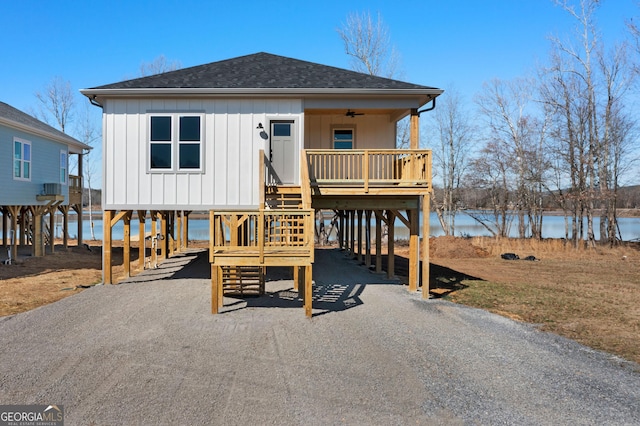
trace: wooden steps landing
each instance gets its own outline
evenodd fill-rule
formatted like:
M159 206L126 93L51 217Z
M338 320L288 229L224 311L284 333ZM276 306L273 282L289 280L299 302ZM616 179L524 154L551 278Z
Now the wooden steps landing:
M222 266L222 282L223 294L226 296L234 296L238 297L249 296L262 296L265 292L265 280L264 267L256 266Z
M265 205L271 209L297 209L302 207L302 194L300 186L275 186L266 188L265 199Z

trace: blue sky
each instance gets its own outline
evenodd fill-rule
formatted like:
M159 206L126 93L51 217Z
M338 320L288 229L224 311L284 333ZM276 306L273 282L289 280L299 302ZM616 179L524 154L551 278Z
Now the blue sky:
M392 42L401 55L402 80L446 89L454 87L469 104L487 81L497 77L506 80L527 75L538 63L546 59L549 48L548 35L569 36L574 24L567 14L549 0L427 0L407 2L394 2L386 0L260 1L249 0L235 1L140 1L0 0L0 26L3 34L0 73L0 100L24 111L34 111L38 105L34 92L41 90L55 75L69 80L75 91L136 77L142 62L150 62L160 55L188 67L262 51L349 69L349 62L337 31L349 13L368 11L373 15L380 13L390 32ZM598 23L605 41L612 42L624 37L626 20L640 15L640 7L635 0L604 0L597 14ZM86 102L78 93L78 103ZM99 122L99 110L94 107ZM94 185L99 186L99 174Z
M3 32L0 100L24 110L37 106L34 92L42 88L55 75L70 81L74 89L92 87L134 77L143 61L149 62L162 54L186 67L262 51L345 68L350 65L336 30L350 12L368 11L381 14L390 31L392 42L400 53L404 80L445 89L454 85L468 101L481 90L483 82L495 78L508 79L524 75L547 56L549 34L568 34L573 24L565 13L549 0L428 0L413 2L324 0L320 2L286 1L150 1L64 1L3 0L0 4L0 26ZM622 37L625 19L640 15L640 9L635 0L605 0L597 16L605 39L612 40Z

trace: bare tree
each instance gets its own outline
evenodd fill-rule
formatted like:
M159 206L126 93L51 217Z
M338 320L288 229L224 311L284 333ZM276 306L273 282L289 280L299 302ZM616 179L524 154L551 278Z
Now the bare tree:
M180 62L176 60L169 60L162 54L150 62L142 62L140 66L139 72L139 76L143 77L151 75L160 74L180 69L182 66Z
M379 12L375 21L367 11L360 13L350 13L342 27L337 30L344 44L345 53L352 58L351 66L353 70L373 75L391 78L396 74L399 61L399 55L391 44L389 31Z
M507 194L501 200L500 216L512 211L518 219L518 233L521 239L530 235L541 239L541 227L542 215L541 206L545 159L543 148L546 130L545 120L535 119L532 97L534 81L526 79L518 79L507 82L495 79L484 85L484 92L476 100L487 127L487 146L492 148L483 150L485 156L496 157L493 162L499 164L503 171L501 191Z
M50 124L58 127L62 132L66 132L68 124L72 121L75 102L75 95L72 89L70 82L63 79L62 77L56 76L45 86L43 90L34 93L39 102L39 107L36 117Z
M400 60L398 52L391 43L390 32L379 13L374 21L369 11L348 14L346 21L337 31L343 41L345 52L351 59L351 68L355 71L388 78L398 78L400 73L399 68ZM396 148L408 148L410 139L410 120L406 118L399 121L396 128Z
M431 194L433 205L445 235L455 235L455 217L460 208L460 190L462 179L469 161L469 155L474 131L471 121L471 116L463 107L463 100L455 88L448 90L432 117L434 140L434 177L439 177L442 185L442 190Z
M627 49L624 43L607 52L601 39L595 21L595 13L599 4L599 0L580 0L577 6L566 0L555 0L557 4L574 19L577 28L574 37L565 42L556 37L551 40L553 48L550 67L546 70L542 92L542 98L554 118L552 134L556 143L555 151L560 161L556 163L564 168L569 186L565 207L572 210L571 239L577 247L584 237L583 218L587 221L586 238L589 244L595 244L594 216L600 210L600 242L612 244L617 240L616 202L621 168L624 164L630 134L633 124L625 110L627 94L633 83L634 74L629 66Z

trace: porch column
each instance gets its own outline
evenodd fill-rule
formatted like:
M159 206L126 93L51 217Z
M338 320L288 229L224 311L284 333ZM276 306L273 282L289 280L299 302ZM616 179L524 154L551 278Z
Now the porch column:
M11 228L13 232L12 239L8 242L11 246L11 258L15 260L17 257L17 246L19 238L17 233L18 225L18 217L20 213L20 206L8 206L8 210L11 216Z
M410 149L415 150L419 149L419 115L417 109L412 109L410 119Z
M422 245L421 250L422 272L422 299L429 299L430 283L430 255L429 251L430 223L430 194L422 195L422 213L423 217L422 224Z
M54 255L55 249L55 213L57 209L58 208L51 208L49 212L49 232L50 240L49 238L50 253Z

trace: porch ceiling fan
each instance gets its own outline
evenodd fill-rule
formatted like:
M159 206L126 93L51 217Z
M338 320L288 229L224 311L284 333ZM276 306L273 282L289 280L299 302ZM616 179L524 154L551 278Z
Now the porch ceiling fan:
M348 110L345 114L345 116L347 116L353 118L357 115L364 115L364 113L356 113L356 112L349 109Z

